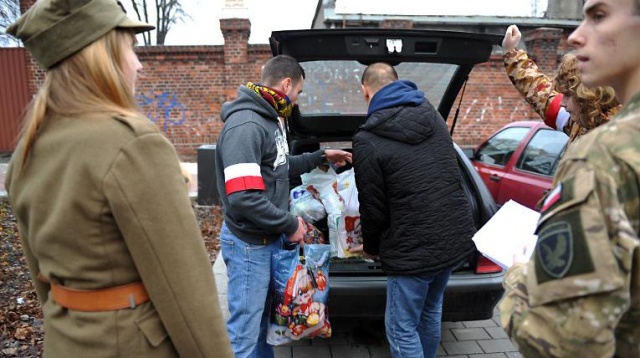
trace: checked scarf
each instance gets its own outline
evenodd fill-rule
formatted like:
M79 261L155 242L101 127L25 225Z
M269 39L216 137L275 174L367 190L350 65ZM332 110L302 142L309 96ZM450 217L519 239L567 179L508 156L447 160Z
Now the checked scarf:
M291 116L293 106L290 101L287 95L280 91L259 84L255 84L249 81L246 86L246 87L254 91L267 101L276 111L278 115L284 118L287 118Z

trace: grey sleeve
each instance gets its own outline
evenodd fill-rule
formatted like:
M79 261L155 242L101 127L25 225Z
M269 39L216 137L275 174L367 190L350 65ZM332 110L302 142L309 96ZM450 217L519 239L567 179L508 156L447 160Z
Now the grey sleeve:
M321 149L311 153L305 153L288 157L289 161L289 174L291 178L299 177L301 175L310 171L322 163L323 160L324 150Z
M288 235L292 234L297 230L298 224L297 218L288 212L277 207L266 194L264 187L264 179L260 176L257 183L252 184L248 181L236 190L226 193L229 209L237 213L242 213L243 217L268 232L281 232ZM259 177L259 170L263 155L262 149L267 138L265 130L254 122L247 122L225 131L224 140L217 144L225 174L225 182L227 174L229 168L241 166L257 168ZM283 189L288 193L288 187Z

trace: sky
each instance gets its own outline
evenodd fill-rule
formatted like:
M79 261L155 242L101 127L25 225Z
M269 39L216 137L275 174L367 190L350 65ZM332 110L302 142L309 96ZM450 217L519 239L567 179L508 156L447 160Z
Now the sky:
M181 0L184 11L191 16L172 26L166 38L165 45L223 45L223 39L219 26L219 18L248 17L251 23L250 44L266 44L272 30L310 29L318 1L310 0ZM519 16L528 17L536 12L540 16L547 6L547 0L400 0L336 0L336 13L390 14L403 15L451 15ZM131 17L136 17L129 1L122 1Z

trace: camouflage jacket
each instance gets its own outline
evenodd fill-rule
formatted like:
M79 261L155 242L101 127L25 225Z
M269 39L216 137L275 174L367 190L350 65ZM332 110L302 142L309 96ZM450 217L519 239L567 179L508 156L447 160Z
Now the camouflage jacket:
M547 125L555 129L563 131L569 136L571 143L580 136L586 134L589 129L583 126L577 121L573 121L569 116L565 109L561 107L562 95L553 89L553 80L541 72L535 62L528 57L526 51L515 49L504 54L503 59L507 74L514 86L531 106L536 113L543 119ZM594 124L588 127L592 128L598 126Z
M640 357L640 254L640 140L640 93L611 122L595 129L570 146L563 158L554 181L555 187L544 203L537 229L538 241L535 250L528 264L516 264L507 271L504 280L505 295L499 305L502 326L519 347L525 357L613 357Z

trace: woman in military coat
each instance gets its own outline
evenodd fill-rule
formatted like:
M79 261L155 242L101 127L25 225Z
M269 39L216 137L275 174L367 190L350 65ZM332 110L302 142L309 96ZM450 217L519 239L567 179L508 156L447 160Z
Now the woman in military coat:
M190 202L176 151L153 123L139 113L135 103L134 86L137 71L142 68L133 50L135 33L154 29L150 25L127 18L121 5L114 0L40 0L7 30L22 40L35 59L47 72L44 83L31 103L25 128L9 165L6 186L18 222L23 248L44 313L44 357L232 357L230 345L220 308L211 267Z

